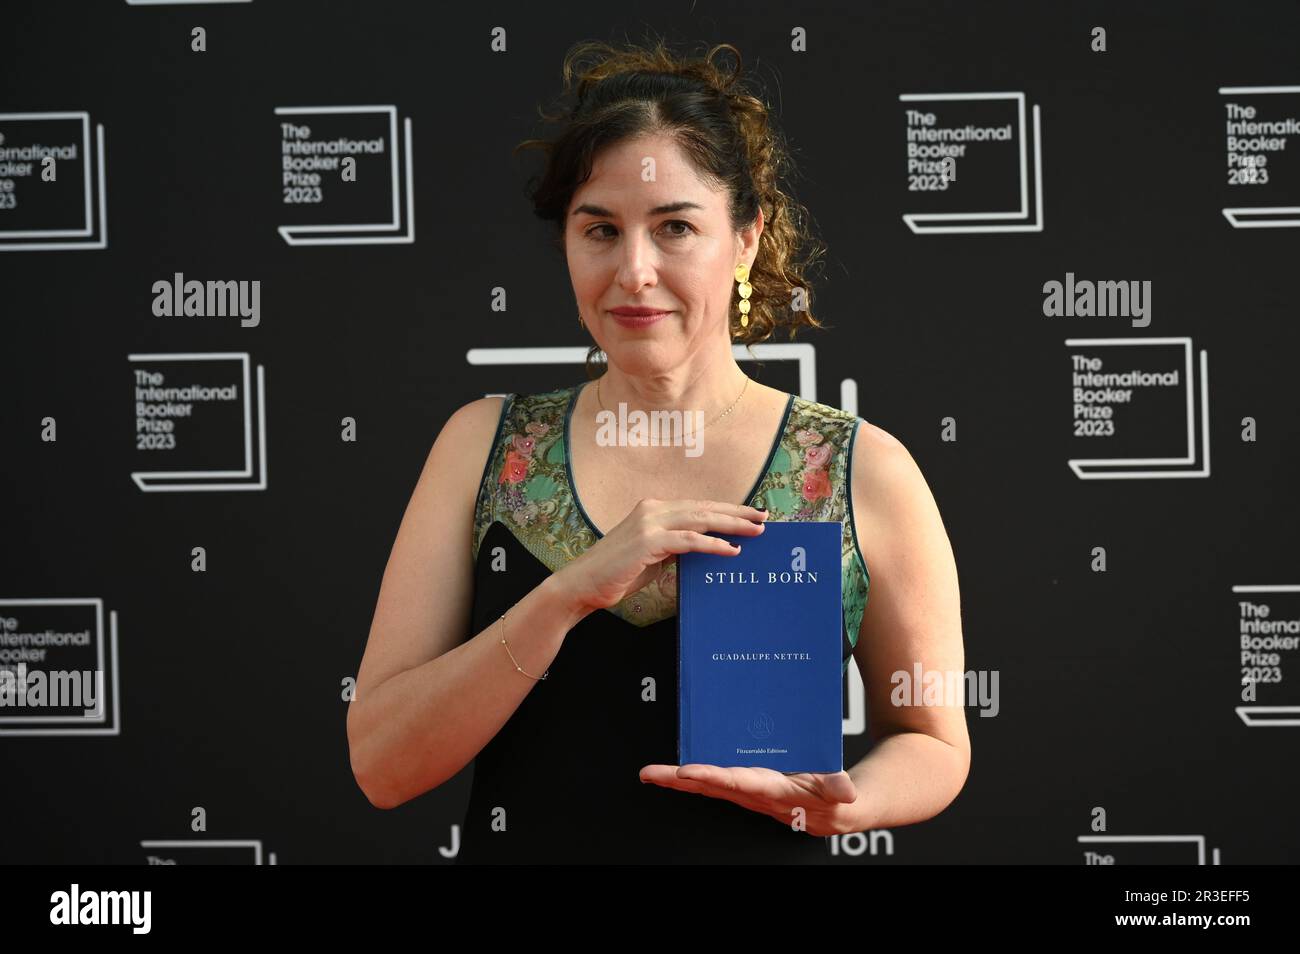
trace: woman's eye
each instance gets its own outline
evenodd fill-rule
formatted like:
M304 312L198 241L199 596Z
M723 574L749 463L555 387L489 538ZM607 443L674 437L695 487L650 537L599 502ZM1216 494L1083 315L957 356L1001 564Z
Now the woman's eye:
M674 220L666 223L663 227L670 230L667 235L672 238L685 238L694 232L693 226L682 220ZM588 229L584 234L590 239L601 240L610 237L600 231L606 229L614 230L614 226L607 224L599 224ZM671 226L682 226L684 231L672 231Z

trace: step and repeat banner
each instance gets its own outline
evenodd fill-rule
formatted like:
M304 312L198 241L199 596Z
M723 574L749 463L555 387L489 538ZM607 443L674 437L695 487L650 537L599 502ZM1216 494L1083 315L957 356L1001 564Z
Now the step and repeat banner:
M744 368L769 385L858 414L904 441L930 482L954 546L961 583L973 768L955 803L925 823L826 839L826 863L1244 864L1300 861L1300 610L1297 265L1300 255L1300 7L1287 3L1090 4L891 2L862 5L694 4L631 10L599 3L456 8L397 2L54 0L8 4L0 15L0 352L3 356L3 570L0 574L0 861L11 863L451 863L458 851L473 769L390 812L371 806L352 777L344 721L392 540L433 439L454 409L482 395L549 390L583 381L588 336L578 323L566 265L524 194L535 165L510 150L541 129L536 109L560 93L563 54L580 39L637 40L648 27L685 52L735 43L797 155L793 188L830 251L813 291L825 330L736 352ZM845 679L846 766L871 748L863 684L854 666Z

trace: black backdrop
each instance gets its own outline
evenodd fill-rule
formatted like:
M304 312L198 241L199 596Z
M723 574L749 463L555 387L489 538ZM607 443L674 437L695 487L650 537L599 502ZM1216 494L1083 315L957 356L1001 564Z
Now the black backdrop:
M0 37L3 92L0 148L89 139L52 184L17 178L17 207L0 211L5 500L1 615L11 632L87 629L117 659L102 722L21 723L0 709L0 859L10 862L445 862L473 771L389 813L370 807L348 769L343 688L360 660L388 550L428 447L453 409L484 393L549 389L583 379L568 358L526 366L472 362L469 349L584 347L566 271L522 194L530 167L509 149L534 132L535 105L558 91L561 56L576 39L637 37L647 25L680 45L732 41L757 70L799 155L797 188L830 252L814 304L832 328L808 337L802 362L775 357L757 371L765 383L852 410L901 438L918 460L939 502L960 568L968 669L1000 674L998 715L969 710L973 768L959 800L933 821L827 847L829 863L1025 862L1081 864L1089 850L1119 862L1295 862L1300 653L1280 652L1280 683L1257 683L1257 704L1243 697L1239 600L1269 605L1273 621L1300 618L1296 507L1295 224L1236 228L1223 208L1300 206L1299 139L1268 154L1269 181L1228 185L1224 103L1252 104L1267 121L1300 116L1294 91L1221 92L1300 83L1294 4L767 4L674 3L629 14L599 3L448 8L431 4L286 0L199 5L49 2L6 5ZM414 241L293 245L280 226L366 222L391 208L387 159L363 158L355 194L331 180L321 209L283 201L279 107L393 106L387 113L310 117L318 133L364 138L398 129L398 234ZM905 109L929 108L943 125L1011 123L1015 101L902 103L902 94L1024 93L1030 230L917 234L904 214L1014 209L1015 146L973 144L950 193L908 190ZM179 354L228 356L190 360L205 384L228 382L250 403L251 467L219 490L131 476L174 467L239 471L240 412L215 407L178 427L183 447L171 458L137 448L132 372L144 361L188 384L162 357ZM1074 436L1070 355L1085 352L1119 371L1136 364L1195 371L1162 397L1140 388L1113 438ZM1044 282L1076 279L1151 282L1151 323L1044 315ZM260 320L156 316L154 282L186 279L260 282ZM1083 478L1067 460L1181 456L1191 413L1192 461L1128 479ZM89 157L91 236L71 239L8 235L80 223ZM1111 346L1066 340L1174 338L1121 362ZM238 373L245 354L252 385L264 369L265 423ZM846 765L867 752L866 735L846 738ZM206 29L206 52L192 50L192 27ZM344 418L356 419L356 441L341 440Z

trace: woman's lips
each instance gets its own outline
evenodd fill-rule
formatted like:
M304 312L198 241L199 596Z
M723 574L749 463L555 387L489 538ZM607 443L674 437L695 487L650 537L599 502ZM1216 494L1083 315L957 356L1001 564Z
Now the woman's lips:
M639 329L647 327L655 323L670 314L670 311L662 311L647 313L639 308L636 312L625 313L616 310L609 313L621 325L630 329Z

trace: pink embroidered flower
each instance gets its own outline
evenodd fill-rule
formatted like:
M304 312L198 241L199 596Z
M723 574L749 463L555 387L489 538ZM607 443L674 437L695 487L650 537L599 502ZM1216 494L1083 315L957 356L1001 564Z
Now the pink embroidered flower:
M515 485L527 477L528 458L522 456L510 449L506 455L506 459L499 479L499 483L507 481Z
M828 463L832 455L832 449L829 445L823 444L819 444L808 448L805 452L805 460L808 467L814 469L822 468Z
M806 447L812 444L819 444L823 439L822 433L807 429L801 429L796 432L796 440L801 447Z
M802 491L805 500L812 501L822 498L831 496L831 490L828 476L823 469L813 469L805 472Z
M513 448L522 456L527 457L531 456L536 444L536 440L533 436L526 437L519 435L515 435L512 439Z
M527 423L525 429L527 433L536 437L544 436L549 430L551 426L547 423L534 421Z

